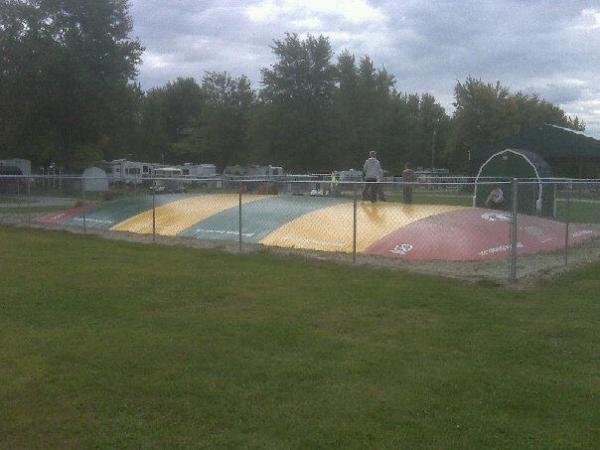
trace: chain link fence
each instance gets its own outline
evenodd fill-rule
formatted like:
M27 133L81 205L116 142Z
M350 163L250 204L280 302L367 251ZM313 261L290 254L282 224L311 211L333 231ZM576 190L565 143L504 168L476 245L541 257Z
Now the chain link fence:
M268 248L274 251L387 267L399 267L422 272L465 278L515 281L521 277L547 272L565 265L600 260L600 180L532 179L513 180L452 178L413 183L394 182L368 183L314 177L297 179L283 177L271 179L157 177L136 179L127 183L109 184L106 178L55 176L0 176L0 223L35 227L69 229L84 233L106 233L127 239L178 242L191 245L214 246L240 251Z

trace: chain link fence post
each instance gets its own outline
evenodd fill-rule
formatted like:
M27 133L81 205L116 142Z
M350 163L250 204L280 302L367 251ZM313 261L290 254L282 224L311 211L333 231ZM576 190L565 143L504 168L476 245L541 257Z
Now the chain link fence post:
M15 177L16 185L17 205L19 209L19 211L22 211L22 201L21 197L20 180L21 180L19 176L17 176Z
M518 226L518 181L515 177L512 182L512 199L511 230L510 265L509 281L515 282L517 278L517 248L518 242L517 238Z
M4 178L0 177L0 201L1 203L4 199L3 197L4 189ZM4 208L0 208L0 224L3 222Z
M572 183L570 180L567 185L566 194L566 206L565 229L565 237L564 258L564 262L565 266L568 265L569 241L570 216L572 189Z
M152 241L155 242L156 240L156 181L153 177L152 180Z
M353 246L352 257L353 263L356 263L357 238L357 191L356 182L353 185Z
M240 181L239 191L238 204L238 232L239 250L240 254L242 251L242 246L243 242L242 235L242 205L243 185L244 187L243 182Z
M31 201L31 185L32 179L27 177L26 182L26 198L27 218L27 222L30 227L32 222Z
M86 211L86 189L85 183L83 178L80 178L81 189L82 197L82 206L83 210L82 214L83 222L83 230L84 234L87 234L87 230Z

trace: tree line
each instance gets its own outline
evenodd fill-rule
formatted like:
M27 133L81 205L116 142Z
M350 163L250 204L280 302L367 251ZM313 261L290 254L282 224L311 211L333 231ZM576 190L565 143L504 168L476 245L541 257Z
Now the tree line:
M145 91L135 82L143 51L142 43L130 36L133 27L126 0L7 0L0 9L0 157L26 157L39 166L53 162L73 172L101 160L123 158L172 164L186 162L215 163L220 170L231 164L278 164L293 172L320 172L360 166L368 150L376 150L386 169L397 174L408 160L414 165L444 167L463 172L468 169L468 151L476 145L493 143L520 131L546 122L583 131L586 124L536 95L514 93L499 83L488 83L473 77L457 82L454 89L454 110L450 116L431 93L403 93L402 82L367 56L358 57L346 51L335 56L327 36L300 36L291 33L273 41L274 64L261 70L260 88L255 88L246 76L235 77L223 72L206 72L202 79L180 78Z

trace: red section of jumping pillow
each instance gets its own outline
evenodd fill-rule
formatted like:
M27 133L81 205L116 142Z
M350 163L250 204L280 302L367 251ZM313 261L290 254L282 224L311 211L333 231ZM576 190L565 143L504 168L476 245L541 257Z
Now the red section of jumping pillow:
M58 213L47 214L37 219L37 221L46 224L60 224L66 220L73 217L81 214L95 207L95 205L91 204L87 204Z
M364 253L413 260L435 260L458 261L490 260L506 257L510 251L510 237L511 215L505 212L475 208L444 213L414 222L388 235L368 248ZM517 246L518 255L528 255L554 251L564 248L565 238L565 224L552 220L519 214L518 219ZM587 239L600 236L600 227L571 224L569 231L570 244L576 245Z

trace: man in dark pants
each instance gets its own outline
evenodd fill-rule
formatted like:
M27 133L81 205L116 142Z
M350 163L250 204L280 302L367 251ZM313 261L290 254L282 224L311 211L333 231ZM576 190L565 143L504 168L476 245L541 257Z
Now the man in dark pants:
M369 157L365 162L363 168L364 179L366 183L363 193L363 199L369 199L372 203L376 202L378 198L382 201L385 201L384 194L382 189L378 182L383 181L383 172L379 160L377 160L375 151L369 151Z
M407 204L412 204L413 184L416 180L415 172L413 171L409 162L405 163L405 168L402 173L403 191L403 202Z

